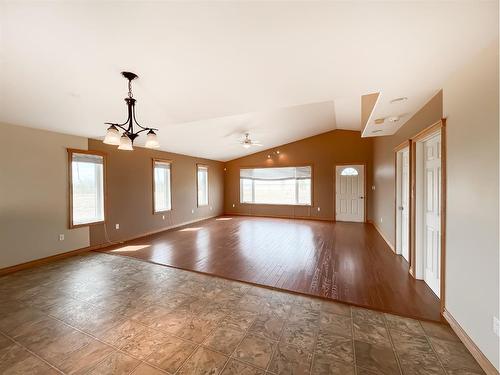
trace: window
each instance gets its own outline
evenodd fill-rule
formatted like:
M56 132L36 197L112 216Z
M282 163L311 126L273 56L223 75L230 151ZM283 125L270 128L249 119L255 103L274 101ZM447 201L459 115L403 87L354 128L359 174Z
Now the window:
M153 177L154 197L153 201L155 213L167 211L171 210L171 162L154 159L153 162Z
M303 167L256 168L240 170L240 203L267 204L306 205L311 205L312 188L311 184L312 166L307 166Z
M208 205L208 199L209 201L208 192L208 167L201 165L197 165L197 198L198 206L204 206Z
M349 167L345 168L344 168L341 173L342 176L356 176L358 175L358 171L356 169Z
M104 155L97 152L81 150L68 150L70 164L69 168L70 190L70 227L99 223L104 221L104 187L105 159Z

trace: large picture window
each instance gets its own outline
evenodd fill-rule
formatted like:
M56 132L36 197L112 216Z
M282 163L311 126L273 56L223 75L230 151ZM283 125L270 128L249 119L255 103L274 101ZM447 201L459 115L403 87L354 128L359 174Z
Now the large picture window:
M198 206L207 206L209 201L208 173L208 167L203 165L197 165L197 200Z
M311 205L312 195L312 166L305 166L303 167L288 167L266 168L246 168L240 170L240 203L267 204L300 205Z
M155 213L167 211L171 210L171 162L161 160L153 159L153 171L154 203L154 211Z
M75 227L103 222L105 218L104 201L105 194L104 193L105 159L104 155L97 152L82 150L68 150L69 160L70 164L69 168L70 186L70 227Z

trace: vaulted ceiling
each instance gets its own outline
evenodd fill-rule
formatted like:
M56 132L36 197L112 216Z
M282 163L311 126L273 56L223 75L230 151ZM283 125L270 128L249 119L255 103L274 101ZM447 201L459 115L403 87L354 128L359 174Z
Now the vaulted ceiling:
M125 120L126 81L118 74L123 70L133 71L141 77L134 84L138 121L158 128L162 149L175 152L221 160L227 160L255 152L255 148L245 149L237 143L247 130L267 148L338 128L361 130L361 95L381 92L375 115L385 116L400 115L402 119L387 134L395 131L438 90L446 77L475 54L498 38L498 1L434 2L187 2L7 2L0 3L0 121L13 124L96 138L104 136L106 121L119 122ZM403 109L390 106L390 100L401 95L408 98Z

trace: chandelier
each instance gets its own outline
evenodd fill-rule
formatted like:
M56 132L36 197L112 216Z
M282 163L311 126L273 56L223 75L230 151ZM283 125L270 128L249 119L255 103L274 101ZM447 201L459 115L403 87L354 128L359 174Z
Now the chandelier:
M139 77L137 75L131 72L120 72L128 81L128 97L124 99L127 105L128 111L128 117L126 121L121 124L106 122L105 125L110 125L107 130L103 143L111 145L117 145L119 150L133 150L133 143L140 133L147 131L145 147L150 148L159 148L159 143L155 131L159 129L144 127L137 122L135 115L135 104L136 100L133 98L131 81ZM138 130L134 132L134 124L137 126ZM121 136L118 128L124 131Z

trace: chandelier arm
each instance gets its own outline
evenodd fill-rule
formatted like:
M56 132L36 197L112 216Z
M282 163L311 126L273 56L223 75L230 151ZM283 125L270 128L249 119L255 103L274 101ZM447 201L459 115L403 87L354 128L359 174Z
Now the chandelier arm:
M143 128L135 133L135 134L139 134L139 133L147 131L154 130L158 131L158 129L152 128L144 128L140 127Z
M145 127L139 124L137 120L136 121L135 111L135 107L133 107L132 110L132 116L134 121L137 126L144 130L158 130L156 129Z

